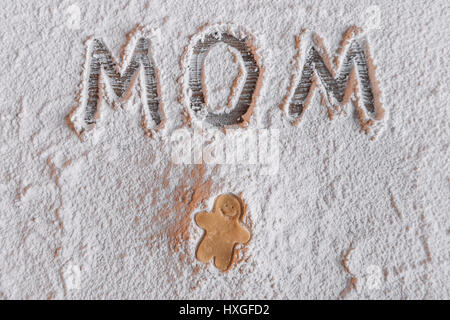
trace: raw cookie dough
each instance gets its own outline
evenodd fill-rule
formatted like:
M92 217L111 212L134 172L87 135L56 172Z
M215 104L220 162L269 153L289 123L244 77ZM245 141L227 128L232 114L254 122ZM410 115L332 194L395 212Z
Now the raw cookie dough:
M203 212L196 215L195 220L198 225L206 231L198 247L196 255L197 259L202 262L207 263L214 257L214 263L216 267L222 271L228 270L231 266L233 253L235 245L239 243L246 244L250 239L251 235L249 231L240 224L240 220L242 215L242 207L241 202L238 197L230 194L223 194L216 199L212 213Z

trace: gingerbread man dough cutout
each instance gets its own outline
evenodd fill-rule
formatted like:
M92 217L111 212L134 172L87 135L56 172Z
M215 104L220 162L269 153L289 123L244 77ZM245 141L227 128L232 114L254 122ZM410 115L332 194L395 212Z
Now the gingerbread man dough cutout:
M222 271L227 271L231 266L235 246L240 243L245 244L250 240L251 236L250 232L240 224L243 211L241 202L239 198L230 194L223 194L216 199L212 213L204 212L197 214L195 218L196 223L206 232L197 249L196 256L199 261L207 263L214 257L214 263L216 267Z

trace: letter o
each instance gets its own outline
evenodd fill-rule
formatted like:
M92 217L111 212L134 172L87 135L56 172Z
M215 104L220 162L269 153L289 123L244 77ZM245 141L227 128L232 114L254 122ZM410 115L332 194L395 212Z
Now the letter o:
M195 114L204 113L205 101L202 83L202 70L206 56L211 47L220 42L223 42L236 49L240 54L243 60L246 71L246 78L237 103L229 113L224 113L218 114L207 111L204 118L207 123L217 127L221 127L231 125L242 124L245 120L245 115L249 112L252 105L255 92L257 88L260 75L260 68L256 60L251 48L244 39L239 39L227 33L221 33L216 32L205 35L194 45L191 56L189 58L189 73L188 84L190 91L189 107Z

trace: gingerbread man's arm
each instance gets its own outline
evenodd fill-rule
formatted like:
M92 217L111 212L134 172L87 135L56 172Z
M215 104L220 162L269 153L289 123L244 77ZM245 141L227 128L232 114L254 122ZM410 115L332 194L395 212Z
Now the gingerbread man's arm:
M197 225L206 230L208 225L209 225L209 221L211 221L211 216L213 215L207 212L200 212L202 213L198 213L195 217L195 220L197 224Z
M237 226L236 238L236 242L243 244L245 244L250 240L251 236L250 232L245 228L240 225Z

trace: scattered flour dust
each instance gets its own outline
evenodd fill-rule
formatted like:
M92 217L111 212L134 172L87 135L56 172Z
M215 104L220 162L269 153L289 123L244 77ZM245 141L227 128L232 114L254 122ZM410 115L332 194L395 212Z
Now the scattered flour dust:
M203 1L133 0L125 2L75 0L5 1L0 12L2 106L0 110L0 236L0 299L152 299L212 298L325 299L448 299L449 182L448 59L448 1L360 1L346 0L310 1ZM232 34L253 57L243 58L240 51L221 42L210 49L203 63L201 82L207 112L233 114L237 104L246 112L236 130L279 129L279 166L276 174L266 175L261 164L177 164L172 161L172 133L181 128L203 135L204 118L190 108L189 68L195 43L207 31L217 28L220 34ZM220 194L234 194L244 201L243 225L253 235L247 245L237 245L230 270L223 272L196 259L195 253L205 232L193 221L197 213L211 210ZM92 118L84 118L85 78L90 39L101 39L119 66L125 70L139 31L147 35L149 56L147 73L155 82L136 82L127 93L103 80L98 82L101 93L97 104L90 104ZM346 65L343 59L350 49L366 58L367 73L349 73L349 88L341 98L337 77ZM321 56L315 56L316 72L311 83L315 91L296 90L311 47ZM356 35L362 45L359 51L350 45ZM309 95L300 118L298 112L304 95ZM324 91L323 78L335 94ZM374 96L368 95L365 86L369 84ZM151 100L142 99L151 92Z

